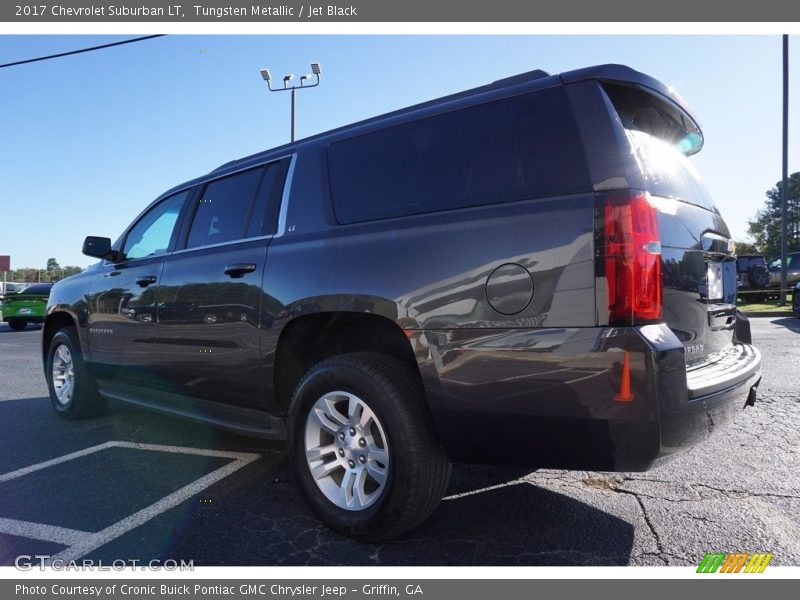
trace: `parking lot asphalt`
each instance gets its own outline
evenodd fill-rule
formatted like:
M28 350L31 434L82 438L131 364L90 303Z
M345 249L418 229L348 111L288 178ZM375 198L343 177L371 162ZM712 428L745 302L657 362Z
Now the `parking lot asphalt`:
M774 565L800 565L800 320L792 318L752 318L753 336L765 359L758 402L706 443L653 472L630 474L511 469L456 465L448 495L429 521L397 541L376 545L358 543L332 533L317 521L300 496L280 446L228 433L114 402L104 417L89 421L69 422L59 419L50 407L41 366L39 328L16 333L0 323L0 564L12 564L19 554L49 554L67 559L136 560L191 560L200 565L696 565L707 551L774 552Z

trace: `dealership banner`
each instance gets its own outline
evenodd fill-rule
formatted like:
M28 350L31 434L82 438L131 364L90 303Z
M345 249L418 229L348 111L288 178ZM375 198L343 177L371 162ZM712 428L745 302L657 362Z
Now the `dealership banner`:
M3 2L0 6L0 21L7 22L301 22L645 22L779 22L800 21L800 3L783 0L762 0L758 3L735 0L720 2L689 0L671 0L667 2L643 2L639 0L562 0L558 1L482 0L355 0L332 3L303 0L193 0L188 3L165 4L146 0L120 1L60 0L56 2Z
M301 579L291 580L133 580L79 580L70 578L59 581L52 579L0 580L0 597L9 600L127 600L152 598L162 600L386 600L398 598L405 600L485 600L491 598L510 600L538 598L603 597L646 597L650 600L674 600L677 594L684 597L706 593L714 597L740 598L769 595L776 597L794 597L796 590L789 587L794 582L790 580L757 578L745 579L719 578L712 584L690 579L647 580L643 579L615 580L608 579L550 580L539 579L471 580L420 579L374 580Z

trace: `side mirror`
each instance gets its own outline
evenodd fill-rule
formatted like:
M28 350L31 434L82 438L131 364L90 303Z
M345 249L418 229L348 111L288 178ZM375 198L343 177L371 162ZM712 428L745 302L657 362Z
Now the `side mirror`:
M110 238L91 236L85 238L82 250L82 253L86 255L102 259L108 259L114 261L118 259L118 253L112 249Z

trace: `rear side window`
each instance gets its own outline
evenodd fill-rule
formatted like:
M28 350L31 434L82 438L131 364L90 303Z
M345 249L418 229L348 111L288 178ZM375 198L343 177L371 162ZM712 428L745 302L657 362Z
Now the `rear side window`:
M488 204L510 202L591 190L580 140L563 89L557 87L445 113L334 143L329 148L329 167L334 208L338 222L350 223Z
M217 244L240 239L244 236L250 209L263 172L263 168L255 168L210 182L199 197L185 248L191 248Z

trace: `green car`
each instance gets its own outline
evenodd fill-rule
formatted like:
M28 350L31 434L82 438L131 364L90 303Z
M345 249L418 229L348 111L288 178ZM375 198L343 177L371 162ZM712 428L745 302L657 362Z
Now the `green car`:
M3 321L7 322L10 328L14 330L23 330L30 323L39 323L43 322L46 308L53 283L42 283L33 285L19 292L8 294L2 297L2 311Z

